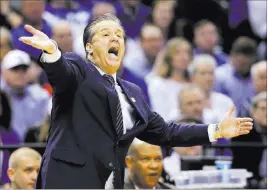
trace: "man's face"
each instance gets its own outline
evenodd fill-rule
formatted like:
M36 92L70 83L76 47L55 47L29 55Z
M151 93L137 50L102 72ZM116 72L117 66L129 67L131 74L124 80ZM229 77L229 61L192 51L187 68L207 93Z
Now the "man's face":
M154 6L153 15L153 19L156 25L162 29L166 29L170 24L174 16L173 9L174 3L175 2L170 0L166 0L164 1L159 1L155 7Z
M23 14L27 19L28 20L34 24L39 24L42 20L42 15L45 9L45 1L43 0L23 0L22 12Z
M192 82L201 88L207 91L210 91L213 87L215 78L214 71L214 67L209 64L201 64L197 66L196 70L193 74L192 78Z
M163 36L160 29L153 27L147 27L143 32L141 39L141 46L143 49L145 53L149 60L155 61L154 60L157 54L161 49L161 46L162 48L164 42L163 40Z
M264 127L267 127L267 105L266 100L262 100L257 103L256 108L253 108L252 114L253 116L254 121L260 125Z
M195 35L195 42L197 47L202 50L206 52L211 52L217 44L218 42L218 35L217 30L215 26L216 25L211 24L207 24L203 26L197 29L196 28Z
M108 74L114 74L118 69L119 68L125 52L124 33L124 32L120 24L114 21L106 20L107 21L102 21L96 24L93 29L93 35L94 33L92 40L91 47L93 51L92 57L95 64L99 66L102 70ZM86 46L90 46L89 42Z
M235 70L238 74L243 76L244 75L248 74L250 71L251 67L255 60L253 57L248 56L241 54L233 54L231 58L232 59L232 63Z
M252 77L254 86L256 90L256 93L262 92L267 90L267 73L265 68L261 68L256 71L256 72Z
M150 145L150 144L145 143L141 145L137 151L136 155L132 157L132 161L130 171L134 181L140 188L151 188L155 187L161 175L162 169L163 169L162 160L162 154L161 150L159 146Z
M15 89L24 88L27 84L28 83L27 72L29 67L25 65L20 65L11 69L5 70L3 72L3 76L7 84L12 88L17 88Z
M66 24L62 25L60 26L62 27L57 27L56 25L53 31L53 34L52 39L56 41L60 49L64 52L71 52L73 48L73 40L72 31L69 25Z
M204 95L200 90L194 89L192 90L188 90L182 93L181 98L180 105L180 109L182 113L183 116L192 117L196 118L197 119L202 119L202 115L204 107Z
M40 168L40 159L23 156L24 157L21 157L18 163L18 166L10 171L8 172L10 173L9 177L11 181L15 186L18 189L34 189L34 186L36 182L38 173Z

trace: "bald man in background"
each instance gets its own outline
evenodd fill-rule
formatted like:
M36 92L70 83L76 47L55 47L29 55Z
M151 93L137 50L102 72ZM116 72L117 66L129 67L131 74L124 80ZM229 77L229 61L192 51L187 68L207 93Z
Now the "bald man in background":
M60 21L52 28L52 39L56 41L58 45L62 52L72 52L73 50L73 37L71 25L66 21L64 20Z
M11 182L10 184L10 188L13 189L33 189L37 179L37 175L39 171L40 167L41 159L41 155L36 151L30 148L24 147L19 149L18 149L11 154L9 161L9 167L7 171L8 176Z
M160 146L152 145L150 144L135 138L131 145L129 149L128 155L127 155L125 160L128 170L129 170L124 187L124 189L170 189L170 186L159 181L163 168L163 159L161 150Z

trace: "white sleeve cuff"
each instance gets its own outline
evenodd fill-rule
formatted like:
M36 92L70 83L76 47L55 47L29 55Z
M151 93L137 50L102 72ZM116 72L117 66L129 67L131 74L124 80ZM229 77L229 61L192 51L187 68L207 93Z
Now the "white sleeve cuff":
M210 142L214 142L218 140L216 139L215 138L215 133L216 129L215 131L216 125L217 124L209 124L208 129L208 134Z
M56 53L50 54L43 52L42 56L41 57L41 62L46 63L51 63L55 62L59 60L61 56L61 53L59 49L56 50L58 51L54 52Z

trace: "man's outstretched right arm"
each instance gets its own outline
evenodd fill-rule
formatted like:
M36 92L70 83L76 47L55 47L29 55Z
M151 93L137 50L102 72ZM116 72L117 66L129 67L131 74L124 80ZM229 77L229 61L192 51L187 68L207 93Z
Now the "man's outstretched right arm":
M34 35L30 37L20 37L19 41L44 51L41 55L38 60L41 66L45 71L47 75L49 81L53 88L53 92L57 94L63 92L69 88L72 88L76 86L78 80L82 77L80 73L82 73L78 67L75 63L80 60L74 54L70 53L63 57L57 46L56 42L48 38L48 36L42 32L36 29L29 25L25 25L25 29Z

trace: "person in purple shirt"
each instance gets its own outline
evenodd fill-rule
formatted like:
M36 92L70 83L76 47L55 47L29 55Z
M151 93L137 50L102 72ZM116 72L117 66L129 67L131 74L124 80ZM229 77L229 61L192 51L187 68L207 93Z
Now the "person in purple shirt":
M120 0L114 4L115 10L116 8L116 13L117 17L121 20L123 26L128 37L137 38L143 25L146 21L151 11L151 9L140 2L140 0L133 1L127 0Z
M41 51L35 48L28 46L20 41L17 39L21 36L30 36L30 33L25 30L24 27L25 24L29 24L34 26L43 32L50 37L51 37L51 29L48 25L42 18L43 13L45 8L45 0L40 0L38 1L20 1L20 4L19 4L21 12L23 16L23 24L16 28L11 31L11 32L14 48L17 49L27 52L32 58L37 59L41 52Z
M251 99L254 95L254 88L251 77L250 71L252 66L256 59L257 53L257 45L255 41L250 38L246 37L239 37L232 46L231 53L231 58L229 62L219 67L216 71L216 80L214 88L215 90L228 96L232 99L237 109L240 110L241 107L246 100Z
M202 20L198 22L197 22L194 29L194 42L196 47L194 50L194 54L202 54L204 53L212 55L216 60L218 66L222 65L228 61L228 55L223 52L218 45L219 39L219 33L218 33L216 25L212 22L208 20Z

